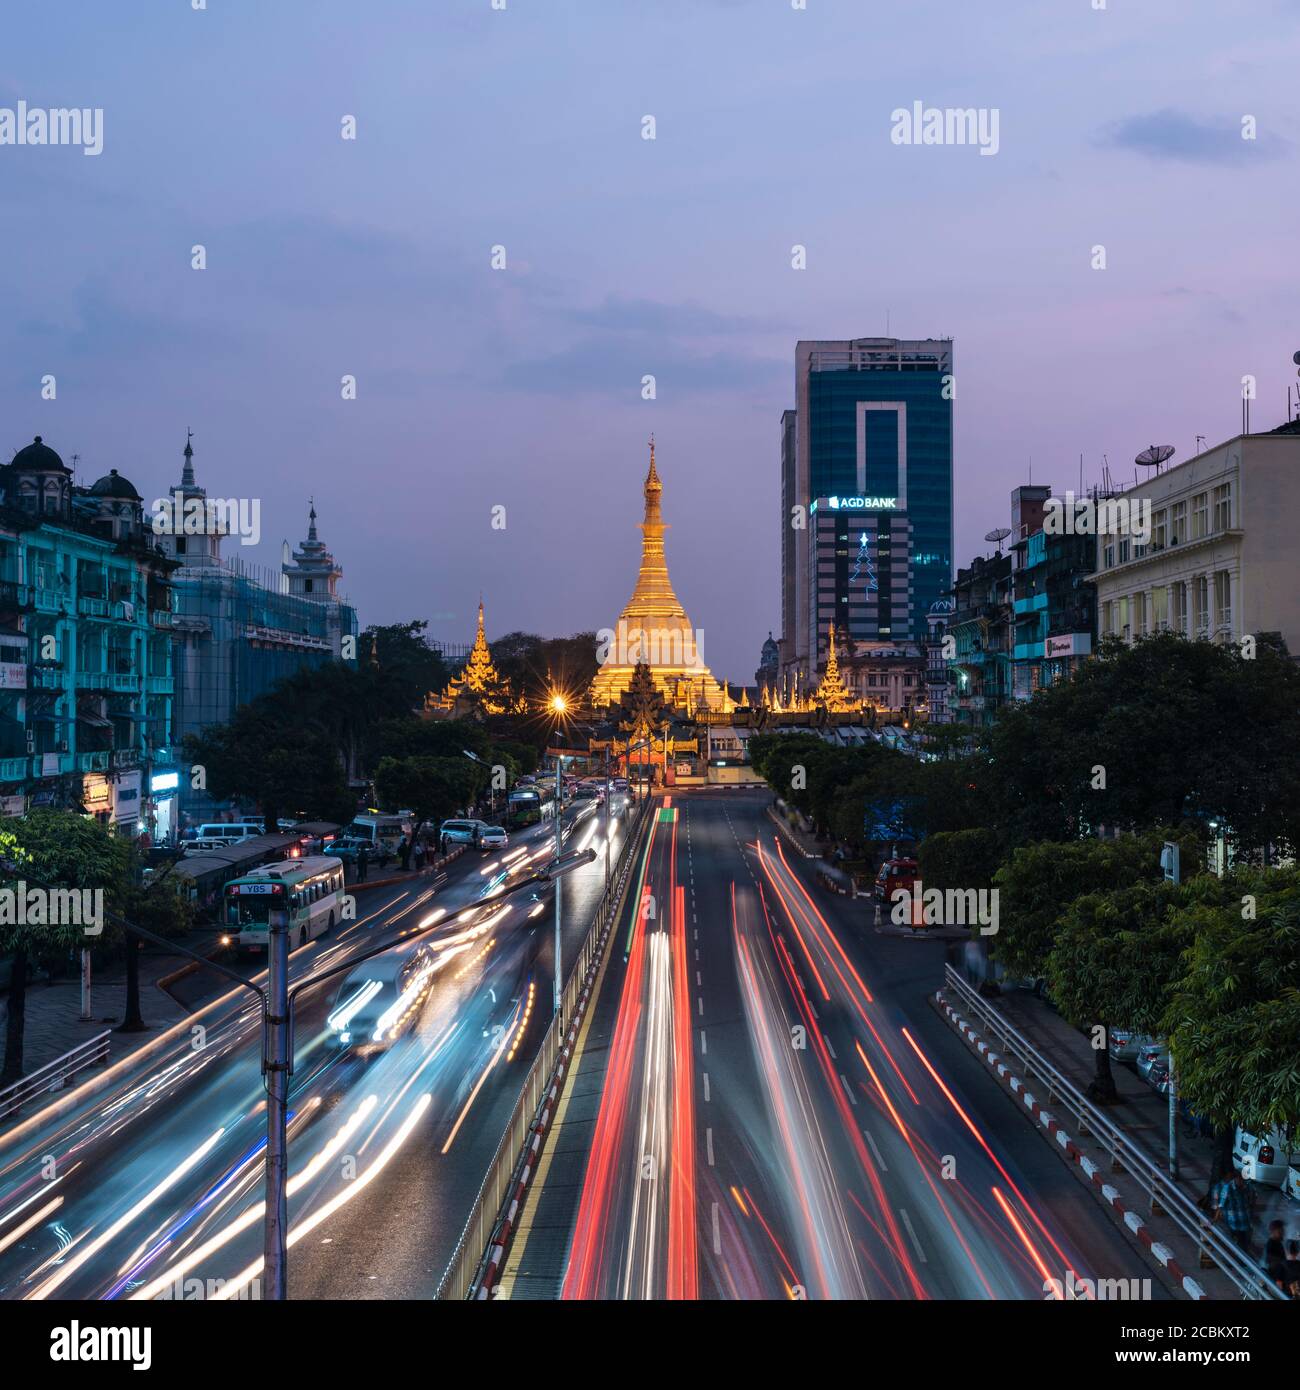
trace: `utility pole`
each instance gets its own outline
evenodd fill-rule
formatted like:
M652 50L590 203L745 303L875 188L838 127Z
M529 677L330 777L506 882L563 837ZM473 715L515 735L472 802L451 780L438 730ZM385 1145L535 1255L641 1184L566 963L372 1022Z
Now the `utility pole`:
M605 807L605 887L607 892L611 879L612 800L611 759L612 751L612 745L606 752Z
M554 983L553 998L554 1012L557 1016L561 1012L563 987L562 966L562 885L558 878L555 882L554 931ZM562 822L563 816L563 758L557 747L556 753L555 782L556 814L555 819L555 856L558 862L563 852Z
M1168 1075L1168 1168L1171 1178L1178 1179L1177 1130L1177 1089L1174 1059L1171 1047L1168 1051L1169 1060ZM1161 862L1165 878L1177 885L1181 882L1180 854L1179 845L1166 841L1161 856Z
M268 985L264 1066L267 1101L266 1195L264 1211L264 1256L265 1296L276 1301L287 1299L287 1100L289 1068L288 926L287 912L283 907L270 909L268 923Z

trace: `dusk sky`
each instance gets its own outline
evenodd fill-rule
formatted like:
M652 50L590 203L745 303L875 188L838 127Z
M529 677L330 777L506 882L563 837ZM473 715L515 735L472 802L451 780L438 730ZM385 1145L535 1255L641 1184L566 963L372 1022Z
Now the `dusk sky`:
M1144 445L1171 442L1180 460L1240 429L1240 377L1258 376L1255 429L1283 422L1300 336L1298 280L1300 2L1261 0L1247 17L1215 0L1003 0L999 3L737 0L484 0L208 1L50 2L6 14L0 105L103 107L103 151L0 146L0 413L8 452L41 435L89 482L116 466L149 501L178 479L187 426L193 429L199 480L213 496L261 498L263 544L240 557L278 566L280 540L302 538L310 494L363 624L428 617L432 636L467 642L481 589L491 638L517 628L554 635L612 624L633 587L647 436L657 435L670 571L716 675L751 681L768 628L779 630L779 415L793 403L795 340L875 335L952 336L956 347L956 562L967 564L1022 482L1097 481L1104 454L1120 479ZM890 112L917 103L998 110L999 150L893 145ZM357 400L339 398L344 374L357 377ZM793 245L807 246L807 270L791 269ZM641 400L643 375L657 377L657 400ZM192 245L206 246L207 269L191 270ZM40 399L44 375L57 378L57 400Z

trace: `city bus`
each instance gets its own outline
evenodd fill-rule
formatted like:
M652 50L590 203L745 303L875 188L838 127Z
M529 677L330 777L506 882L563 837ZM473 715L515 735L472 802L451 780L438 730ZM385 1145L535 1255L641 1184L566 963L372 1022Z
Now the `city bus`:
M318 856L285 860L260 867L226 884L223 944L235 944L241 952L265 952L268 944L269 914L274 908L285 911L291 951L333 927L340 913L340 900L344 891L344 866L337 857Z
M555 813L555 803L553 793L540 786L522 786L510 792L507 801L506 824L513 829L551 819Z

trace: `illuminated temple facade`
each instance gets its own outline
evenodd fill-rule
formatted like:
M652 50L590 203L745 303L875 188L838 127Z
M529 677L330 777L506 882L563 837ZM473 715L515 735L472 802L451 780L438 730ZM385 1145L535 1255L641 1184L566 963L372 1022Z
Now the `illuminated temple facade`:
M637 663L644 663L666 704L687 714L702 711L731 712L736 706L724 685L714 678L702 657L698 637L671 584L664 554L664 524L661 511L662 484L657 473L653 438L650 444L650 464L644 487L644 514L640 568L633 594L620 615L611 640L601 645L601 664L588 693L591 705L598 709L618 703L631 684ZM609 639L608 629L601 637Z

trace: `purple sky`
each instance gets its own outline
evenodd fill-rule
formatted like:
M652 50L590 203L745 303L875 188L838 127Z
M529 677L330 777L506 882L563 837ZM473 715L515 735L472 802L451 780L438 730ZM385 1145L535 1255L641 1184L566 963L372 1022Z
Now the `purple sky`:
M104 152L0 146L0 414L8 450L40 433L90 480L117 466L149 500L178 478L186 426L194 428L198 476L213 495L262 499L264 544L243 557L278 565L280 539L302 536L309 493L364 623L427 616L433 635L467 640L482 588L492 637L516 627L554 634L613 623L634 579L646 436L657 432L671 573L717 675L749 680L778 611L778 419L792 402L795 339L884 334L954 337L957 349L957 561L966 562L1027 476L1065 488L1098 476L1103 453L1122 477L1140 446L1169 441L1183 458L1239 428L1239 377L1258 375L1257 429L1281 422L1300 334L1297 275L1300 1L1095 0L916 0L886 6L861 0L606 0L368 0L208 0L208 8L52 0L5 17L0 104L104 107ZM914 103L998 108L1001 150L892 145L890 112ZM340 400L342 374L358 377L358 400ZM190 270L192 244L207 246L208 270ZM794 243L807 246L808 270L789 268ZM39 399L43 374L57 377L57 401ZM358 117L358 140L339 138L344 114ZM644 373L657 376L658 400L640 399ZM1254 143L1238 138L1244 114L1259 122ZM1089 268L1095 243L1106 245L1108 269ZM506 505L506 530L490 528L493 505ZM641 139L643 115L656 116L657 140ZM489 267L499 242L509 269Z

